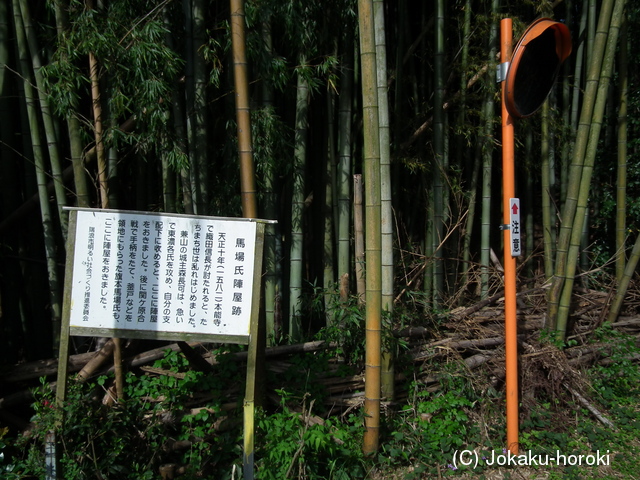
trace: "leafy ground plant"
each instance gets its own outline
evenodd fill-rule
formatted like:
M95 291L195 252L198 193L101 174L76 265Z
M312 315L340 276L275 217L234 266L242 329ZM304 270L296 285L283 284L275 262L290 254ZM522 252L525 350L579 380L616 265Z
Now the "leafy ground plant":
M164 359L156 363L155 367L171 374L157 375L127 374L125 394L126 400L107 406L102 401L111 378L103 377L86 384L71 382L63 408L56 407L53 392L44 384L35 394L33 429L15 442L24 455L14 458L13 466L14 478L45 478L44 440L48 432L55 431L59 443L60 477L66 480L103 479L156 479L161 465L177 465L182 478L230 478L232 464L241 458L241 432L238 423L223 421L227 419L220 403L222 395L213 395L213 399L197 410L192 410L187 406L194 396L207 394L227 388L231 368L220 367L221 374L217 377L188 369L188 364L181 355L168 351Z
M350 362L344 350L289 358L289 371L271 372L269 399L279 399L258 412L255 447L255 472L257 480L288 479L312 480L461 478L466 479L544 478L551 479L637 479L637 459L640 455L640 410L637 399L640 392L640 372L634 360L639 352L634 339L604 326L593 337L605 361L580 373L585 382L582 392L615 426L604 426L567 390L537 390L528 407L521 410L520 439L522 450L540 454L590 455L595 452L608 453L609 464L600 466L544 465L524 468L490 465L491 454L501 455L505 442L503 390L497 385L489 385L487 372L470 371L456 356L429 360L429 384L415 378L405 396L384 408L379 455L365 458L362 453L363 419L358 407L340 410L326 406L326 393L318 379L330 369L336 372L334 355L341 357L341 365ZM44 437L54 429L60 441L60 472L64 479L157 479L160 467L173 464L182 479L208 478L236 480L241 477L241 412L223 405L231 385L243 385L243 373L236 359L223 350L215 352L217 363L213 374L194 371L181 353L169 352L154 365L155 374L128 373L126 387L127 400L111 407L101 404L111 378L103 377L87 385L72 384L64 408L56 409L53 395L45 381L36 394L34 429L14 442L0 429L0 479L44 478ZM479 461L475 468L454 463L455 454L462 450L477 452ZM236 398L242 398L241 389L235 389ZM358 366L349 365L349 375Z
M279 480L291 478L303 478L313 480L346 480L365 477L363 457L361 451L361 431L362 419L353 414L344 419L323 419L313 414L314 401L305 394L296 410L289 406L293 399L283 390L277 390L282 400L278 411L268 415L262 412L258 424L258 458L256 479L265 480Z

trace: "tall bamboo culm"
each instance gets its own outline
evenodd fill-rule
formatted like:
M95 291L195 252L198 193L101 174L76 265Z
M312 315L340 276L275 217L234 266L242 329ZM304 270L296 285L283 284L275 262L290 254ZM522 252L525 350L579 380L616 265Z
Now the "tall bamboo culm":
M279 334L276 315L276 305L279 300L279 284L278 269L279 265L277 251L280 240L277 235L277 225L268 223L265 227L264 248L264 267L265 273L264 280L265 326L268 346L275 344ZM275 220L277 216L277 195L275 191L276 169L273 161L270 161L265 165L263 183L264 181L263 202L261 206L264 218ZM262 36L266 58L272 58L273 52L271 29L271 13L262 22ZM274 89L272 82L265 80L262 87L262 101L263 107L273 115Z
M42 65L39 52L39 48L36 31L31 21L31 15L27 0L20 0L20 9L33 70L42 117L42 123L47 143L47 149L51 166L51 175L53 181L59 222L62 230L63 237L66 241L67 231L67 216L61 211L66 204L66 193L62 178L62 170L54 122L49 102L46 93L43 76L41 71Z
M289 331L290 341L295 342L300 340L302 335L300 320L300 309L302 297L303 245L303 217L305 206L304 190L305 186L305 167L307 143L309 92L308 82L300 72L297 77L297 91L295 128L293 178L293 188L291 212L291 236L290 259L289 292L290 296L289 303ZM301 65L305 64L306 60L301 58Z
M49 296L51 304L51 312L53 337L53 351L57 350L62 315L61 292L57 268L55 232L47 188L47 170L45 164L44 151L41 144L40 120L38 113L36 93L34 92L31 67L29 60L29 53L24 26L20 12L20 6L17 0L12 1L15 32L17 41L20 73L23 83L25 102L29 126L29 131L35 169L43 230L49 289Z
M610 80L612 75L616 49L624 8L626 0L616 0L608 31L600 76L599 80L585 155L573 222L573 227L570 231L568 253L566 259L565 277L559 302L556 326L556 336L560 341L565 339L576 268L579 257L582 233L587 213L592 174L602 125Z
M323 266L323 283L325 316L327 327L333 322L332 299L335 290L336 278L335 274L334 261L335 256L334 227L337 223L334 219L334 191L336 162L334 133L334 105L335 101L332 89L327 92L327 150L325 167L324 203L323 207L324 221Z
M492 178L492 169L494 146L494 133L495 97L496 86L494 81L490 80L490 82L486 87L485 99L483 112L484 120L484 135L481 141L482 161L482 199L481 222L481 251L480 262L481 266L480 295L481 299L487 298L489 291L489 285L491 254L491 234L492 224L491 220ZM488 60L492 65L495 61L498 42L498 20L497 16L498 0L492 0L492 21L490 29L489 48L489 56Z
M616 321L621 310L627 290L633 276L636 272L636 268L640 260L640 233L636 239L636 240L628 261L625 266L625 268L622 276L618 283L616 294L610 308L607 320L612 323Z
M365 301L366 324L365 395L364 403L365 429L363 448L365 455L372 455L377 451L379 444L381 377L381 342L382 310L381 279L381 213L379 119L376 78L377 78L373 5L372 0L358 0L358 7L362 88L363 96L364 171L365 199L365 231L366 270L365 279L366 286Z
M626 259L625 249L626 241L626 220L627 210L626 206L627 184L627 113L628 91L628 49L627 22L625 17L622 21L622 26L620 34L619 63L618 75L619 83L618 136L617 162L616 203L616 279L620 282L624 275Z
M445 129L444 92L445 82L444 73L445 51L445 35L444 0L435 0L435 20L434 91L433 100L434 104L433 139L432 188L433 209L431 238L426 240L431 242L431 251L434 260L433 281L433 307L437 309L441 303L444 286L444 274L443 251L444 247L445 199L444 177L445 165Z
M236 116L238 143L238 150L240 169L241 198L243 217L248 218L258 218L255 179L255 172L252 147L251 128L246 51L244 0L230 0L231 16L232 48L233 54Z
M340 85L340 94L338 100L338 160L337 185L338 207L338 249L337 262L338 270L337 275L341 278L350 271L350 250L351 200L350 195L352 178L351 173L351 123L353 96L353 80L354 51L353 36L349 31L345 36L344 45L344 67L341 74Z
M561 223L556 250L554 276L547 296L548 306L546 326L552 330L558 330L558 336L564 337L564 332L558 328L558 313L560 297L566 277L568 248L576 210L585 156L595 101L596 93L598 86L614 0L605 0L602 4L596 37L594 42L593 53L586 58L590 59L584 93L584 99L581 110L571 163L567 177L568 179L567 193L562 210Z
M386 42L383 0L373 0L374 13L377 79L378 108L379 114L380 162L381 190L380 194L381 202L381 282L382 310L391 316L393 307L394 262L393 251L393 216L391 182L391 172L390 135L386 46ZM388 401L392 401L395 395L394 382L394 352L384 348L381 359L381 396Z

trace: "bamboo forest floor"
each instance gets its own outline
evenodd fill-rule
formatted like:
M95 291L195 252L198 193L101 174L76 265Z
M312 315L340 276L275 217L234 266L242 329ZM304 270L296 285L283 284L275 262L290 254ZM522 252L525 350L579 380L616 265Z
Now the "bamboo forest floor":
M518 322L521 452L540 454L582 455L583 465L532 464L489 466L492 457L504 455L504 340L503 299L500 294L467 307L455 308L445 315L428 315L411 321L413 326L398 326L386 344L396 349L394 401L383 401L380 448L377 461L361 460L365 479L429 478L542 479L579 478L640 479L640 371L640 285L631 283L623 313L612 325L605 322L610 295L606 290L577 288L567 338L561 346L544 333L545 289L541 287L522 288L518 296ZM344 445L341 428L360 415L364 397L364 371L357 359L362 357L362 342L338 343L334 337L299 344L269 347L266 351L264 391L265 423L271 414L284 413L297 420L301 439L314 426L324 426L329 443ZM215 346L184 342L161 346L130 342L125 351L127 369L142 379L179 382L191 369L215 376L239 375L241 380L224 380L225 388L216 388L214 393L185 394L180 408L193 416L216 410L215 432L225 432L241 424L243 362L247 353L236 349L222 353ZM40 383L53 388L58 362L52 359L15 365L0 372L0 422L16 435L38 428L30 421L33 390ZM109 374L112 345L108 341L100 351L71 355L68 369L84 381ZM297 453L286 472L289 478L325 478L305 473L304 466L314 463L311 449L304 461ZM271 449L269 432L257 435L257 457ZM167 364L168 349L175 356L181 351L184 359L179 370ZM167 449L193 448L193 439L162 446ZM144 395L151 412L155 403L164 401L163 395ZM462 452L480 465L467 465L455 456ZM607 452L606 464L592 465L596 454ZM109 405L113 398L107 381L102 402ZM270 468L258 462L259 469ZM208 406L215 399L216 409ZM263 474L260 478L279 478ZM363 478L347 476L327 478Z

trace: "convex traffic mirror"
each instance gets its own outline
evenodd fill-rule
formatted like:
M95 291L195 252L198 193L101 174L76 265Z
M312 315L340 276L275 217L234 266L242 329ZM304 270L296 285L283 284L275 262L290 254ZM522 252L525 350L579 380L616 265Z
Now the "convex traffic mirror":
M536 112L544 102L549 93L558 74L561 66L571 53L571 37L568 27L562 23L546 18L541 18L532 23L521 37L513 51L512 58L506 74L506 94L505 103L509 114L516 118L521 118L529 116Z

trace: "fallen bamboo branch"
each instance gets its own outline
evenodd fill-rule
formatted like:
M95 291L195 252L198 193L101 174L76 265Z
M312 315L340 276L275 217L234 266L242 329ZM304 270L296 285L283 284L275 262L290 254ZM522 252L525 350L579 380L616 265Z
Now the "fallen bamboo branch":
M4 382L10 383L15 382L22 382L42 377L56 376L58 367L58 359L51 359L41 360L20 364L0 373L0 379ZM69 356L68 368L68 372L72 373L80 371L91 359L95 354L95 352L89 352Z
M579 403L593 414L595 418L608 427L616 430L615 425L607 418L591 403L585 398L576 391L569 386L568 384L564 383L563 385L576 399Z
M271 347L265 348L265 357L270 358L295 354L298 353L309 353L325 349L330 349L338 347L336 343L328 343L323 340L315 341L296 344ZM233 353L233 357L237 360L242 361L246 360L248 353L245 351ZM209 362L214 365L217 364L216 356L210 353L202 356Z
M93 357L80 371L77 376L77 381L83 382L90 378L96 370L102 366L108 359L112 358L115 346L113 339L109 339L105 344Z
M42 377L48 377L57 375L58 363L58 359L48 359L22 364L14 367L10 370L0 373L0 379L5 382L22 382ZM167 350L177 351L180 347L176 344L167 344L169 345L146 351L126 359L126 363L130 366L137 367L154 361L163 357ZM69 357L68 372L72 373L80 371L85 367L86 369L83 376L87 375L86 370L92 370L91 376L96 373L96 369L92 366L86 367L96 355L106 356L103 360L108 360L110 354L107 349L107 353L91 352L73 355ZM199 342L189 344L194 347L201 345ZM111 371L111 366L106 372ZM100 371L99 373L105 373L105 371Z

